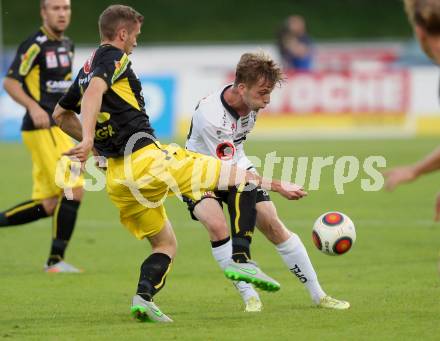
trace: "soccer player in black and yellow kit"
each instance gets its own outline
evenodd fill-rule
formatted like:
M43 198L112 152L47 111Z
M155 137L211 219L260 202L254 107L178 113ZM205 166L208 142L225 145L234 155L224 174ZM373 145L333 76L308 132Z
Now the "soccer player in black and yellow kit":
M31 200L22 203L0 213L0 228L28 223L49 216L53 216L53 227L52 244L49 257L45 266L46 272L79 272L76 268L64 261L64 253L73 232L78 210L83 193L81 177L75 183L65 183L73 197L68 200L63 194L63 189L57 186L55 178L57 164L63 153L73 146L71 139L55 125L51 115L56 104L71 84L71 77L73 50L73 42L63 35L70 22L71 10L69 0L42 0L40 4L43 24L39 30L20 45L4 82L4 88L15 101L25 107L26 111L22 125L22 138L32 157L32 165L33 187Z
M136 318L143 321L172 322L153 302L153 296L163 287L177 249L177 242L171 225L167 218L163 201L172 190L177 195L184 195L194 200L199 200L204 192L216 189L222 185L229 186L254 181L258 186L264 180L255 174L222 164L220 160L190 152L175 145L161 145L155 138L147 116L140 82L132 69L128 56L137 44L137 40L144 17L130 7L121 5L111 5L101 15L99 21L101 44L85 63L72 85L56 107L53 116L58 125L68 134L81 142L65 154L84 163L92 148L108 159L107 172L107 191L111 199L120 211L120 219L124 226L138 239L148 239L152 247L152 253L141 266L137 291L133 299L131 311ZM283 184L279 181L264 179L265 189L278 192L289 199L299 199L307 194L301 188L293 184ZM262 280L253 268L247 275L248 279ZM82 122L76 117L75 113L81 113Z

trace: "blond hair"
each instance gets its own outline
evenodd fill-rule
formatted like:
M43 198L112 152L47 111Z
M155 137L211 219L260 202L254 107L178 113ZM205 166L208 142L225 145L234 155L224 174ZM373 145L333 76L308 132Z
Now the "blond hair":
M262 52L258 53L246 53L242 55L237 65L236 69L234 85L237 86L238 84L243 83L249 87L255 85L262 78L272 86L279 84L283 81L283 75L279 66L272 60L270 56Z
M440 34L440 0L404 0L405 9L408 17L412 25L416 25L427 31L427 33L436 35Z

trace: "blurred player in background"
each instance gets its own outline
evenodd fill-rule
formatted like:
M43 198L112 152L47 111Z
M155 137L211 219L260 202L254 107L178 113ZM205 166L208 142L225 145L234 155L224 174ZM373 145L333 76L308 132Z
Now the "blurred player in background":
M234 83L225 86L220 90L201 100L196 107L185 147L192 151L216 157L253 172L257 173L253 164L246 155L244 149L244 142L255 124L259 110L264 108L270 101L270 97L274 87L282 82L282 72L269 56L262 53L255 54L247 53L242 55L237 67ZM212 252L219 266L223 269L227 266L233 251L230 239L223 231L228 228L222 209L222 201L227 203L231 218L232 236L237 225L232 217L238 216L243 217L254 212L256 204L256 223L258 228L274 245L288 268L307 288L314 303L321 307L336 309L349 309L349 303L335 299L325 294L321 287L306 250L298 235L288 230L278 216L276 209L267 192L258 186L255 197L239 198L239 191L221 191L205 193L200 201L192 202L188 205L192 216L201 222L207 229L211 238ZM263 307L259 297L251 284L240 282L235 284L245 304L245 311L252 312L260 311ZM241 203L241 207L235 204L240 201L253 200Z
M31 200L22 203L0 213L0 228L24 224L53 215L52 244L49 257L45 265L45 272L79 272L79 270L64 261L64 254L73 233L78 211L83 194L82 179L78 178L77 182L69 184L73 198L67 199L63 194L63 189L56 185L55 177L57 164L63 153L73 146L71 139L56 126L51 116L56 104L71 84L72 61L74 49L72 41L63 35L69 25L71 14L70 0L40 0L40 11L44 23L38 31L20 45L4 81L4 88L12 98L26 109L22 125L22 138L32 157L32 167L33 187Z
M147 115L140 81L134 73L128 56L137 45L137 40L144 17L129 6L113 5L106 8L99 18L101 43L86 62L72 85L56 107L53 115L58 125L68 134L81 142L65 154L82 162L86 161L93 145L99 154L107 158L107 191L113 203L118 207L122 224L138 239L148 239L153 250L141 265L137 290L132 301L131 311L134 317L141 321L172 322L155 304L152 299L164 285L177 249L177 244L173 229L166 215L163 201L172 190L196 200L200 199L201 193L219 188L222 179L227 186L253 181L260 185L263 179L255 174L226 165L213 158L190 152L175 145L162 145L156 140ZM266 188L278 192L289 199L299 199L307 194L301 188L293 184L273 180L266 183ZM259 268L252 267L246 274L248 280L265 281L259 277ZM81 123L75 113L81 113ZM194 273L197 277L197 268Z
M440 64L440 1L436 0L405 0L405 8L410 22L413 27L415 35L424 51L435 63ZM385 184L388 190L392 190L403 183L410 182L423 175L440 169L440 148L428 155L423 159L413 164L397 167L389 170L384 173L386 180ZM440 221L440 195L438 195L435 210L435 220Z

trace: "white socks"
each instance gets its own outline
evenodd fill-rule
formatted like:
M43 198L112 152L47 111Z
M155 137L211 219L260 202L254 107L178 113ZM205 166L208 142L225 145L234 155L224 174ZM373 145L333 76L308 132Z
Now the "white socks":
M299 237L295 234L291 232L291 236L285 241L277 245L276 244L276 249L289 269L305 286L308 290L313 301L317 304L319 303L320 299L326 295L319 284L316 273L312 265L305 248ZM218 247L212 248L212 254L222 270L225 269L231 260L232 250L232 243L230 239L228 242ZM250 297L255 297L259 298L258 294L255 290L252 285L244 282L238 282L234 281L235 286L239 292L245 304Z
M227 266L231 260L232 254L232 241L228 239L228 242L218 247L212 248L212 254L222 270L224 270ZM234 285L239 292L242 298L245 303L249 300L250 297L255 297L259 298L259 296L251 284L241 281L240 282L234 281Z
M224 270L227 266L231 260L232 254L232 242L230 239L224 244L214 248L212 246L212 254L222 270Z
M316 273L312 265L305 248L299 237L292 232L290 238L275 246L278 252L289 269L307 288L313 301L317 304L320 300L320 299L326 295L319 284Z

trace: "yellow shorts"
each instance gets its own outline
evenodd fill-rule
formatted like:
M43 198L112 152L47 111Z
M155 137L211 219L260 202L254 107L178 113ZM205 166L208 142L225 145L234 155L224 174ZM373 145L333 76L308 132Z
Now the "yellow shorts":
M75 145L70 137L57 127L52 127L49 129L41 129L30 131L22 131L23 142L27 147L31 154L33 167L32 172L33 181L32 200L40 200L61 195L63 188L73 188L83 186L84 181L82 176L73 176L70 180L70 169L71 163L69 159L61 155Z
M154 236L161 231L167 218L163 204L166 198L171 195L185 196L198 201L204 192L212 190L216 188L220 175L221 161L211 157L188 151L176 145L162 145L153 143L136 151L124 160L124 157L118 158L109 158L107 172L107 190L111 199L120 211L120 218L122 223L136 238L141 239Z

